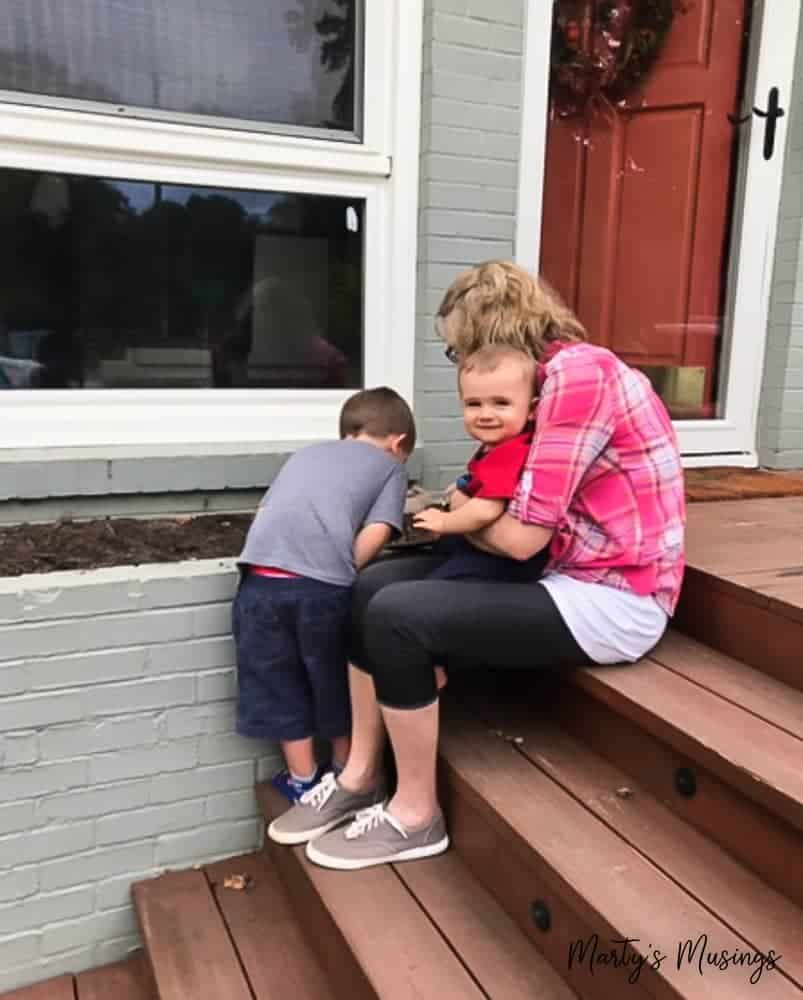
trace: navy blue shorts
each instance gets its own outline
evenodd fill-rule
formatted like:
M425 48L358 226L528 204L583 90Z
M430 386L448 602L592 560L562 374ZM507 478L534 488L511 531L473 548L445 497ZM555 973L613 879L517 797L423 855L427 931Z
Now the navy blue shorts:
M239 587L233 604L233 629L237 652L238 689L236 730L243 736L275 740L294 740L314 736L329 739L349 735L351 726L347 663L347 643L352 587L333 585L305 578L283 578L246 574Z

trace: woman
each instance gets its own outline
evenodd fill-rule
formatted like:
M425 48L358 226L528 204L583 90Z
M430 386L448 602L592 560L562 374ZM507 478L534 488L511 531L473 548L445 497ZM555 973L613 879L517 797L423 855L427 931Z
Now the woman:
M425 578L438 564L437 556L419 556L377 563L363 571L355 587L351 679L353 722L352 747L347 766L337 778L330 774L268 829L272 839L281 843L307 843L308 858L324 866L346 869L429 856L445 850L449 840L438 804L435 777L439 714L434 666L444 663L452 670L492 666L529 670L636 661L658 642L677 603L682 578L685 513L681 460L671 421L647 379L605 349L589 344L578 320L549 288L512 264L491 261L460 275L445 295L435 324L453 362L490 343L504 343L526 348L538 362L538 394L533 441L518 489L505 514L470 540L481 549L521 561L545 554L545 573L539 580L518 583ZM398 788L387 806L380 765L385 729L390 736L398 772Z

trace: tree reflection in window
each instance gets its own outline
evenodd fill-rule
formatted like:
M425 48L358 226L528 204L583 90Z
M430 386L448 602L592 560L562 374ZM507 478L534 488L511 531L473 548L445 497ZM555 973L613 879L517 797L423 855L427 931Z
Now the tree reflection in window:
M356 387L362 383L363 203L356 199L262 191L235 191L0 169L0 357L30 363L29 384L48 388L91 387Z

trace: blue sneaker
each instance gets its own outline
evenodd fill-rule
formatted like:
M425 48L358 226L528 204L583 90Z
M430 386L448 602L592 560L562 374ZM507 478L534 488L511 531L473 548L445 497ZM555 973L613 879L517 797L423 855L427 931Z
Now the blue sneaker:
M292 803L298 801L303 794L315 787L329 768L319 767L313 777L307 781L304 781L294 778L286 767L271 778L272 785Z

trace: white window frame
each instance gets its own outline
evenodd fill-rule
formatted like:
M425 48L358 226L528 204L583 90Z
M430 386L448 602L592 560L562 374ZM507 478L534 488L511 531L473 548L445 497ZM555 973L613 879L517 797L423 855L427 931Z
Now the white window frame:
M29 105L0 103L0 166L124 179L227 188L297 192L365 199L364 288L364 384L390 384L412 404L414 364L415 292L423 0L365 0L363 138L361 144L139 119ZM0 394L0 455L8 449L245 443L301 443L336 434L339 407L352 390L279 389L11 390Z

